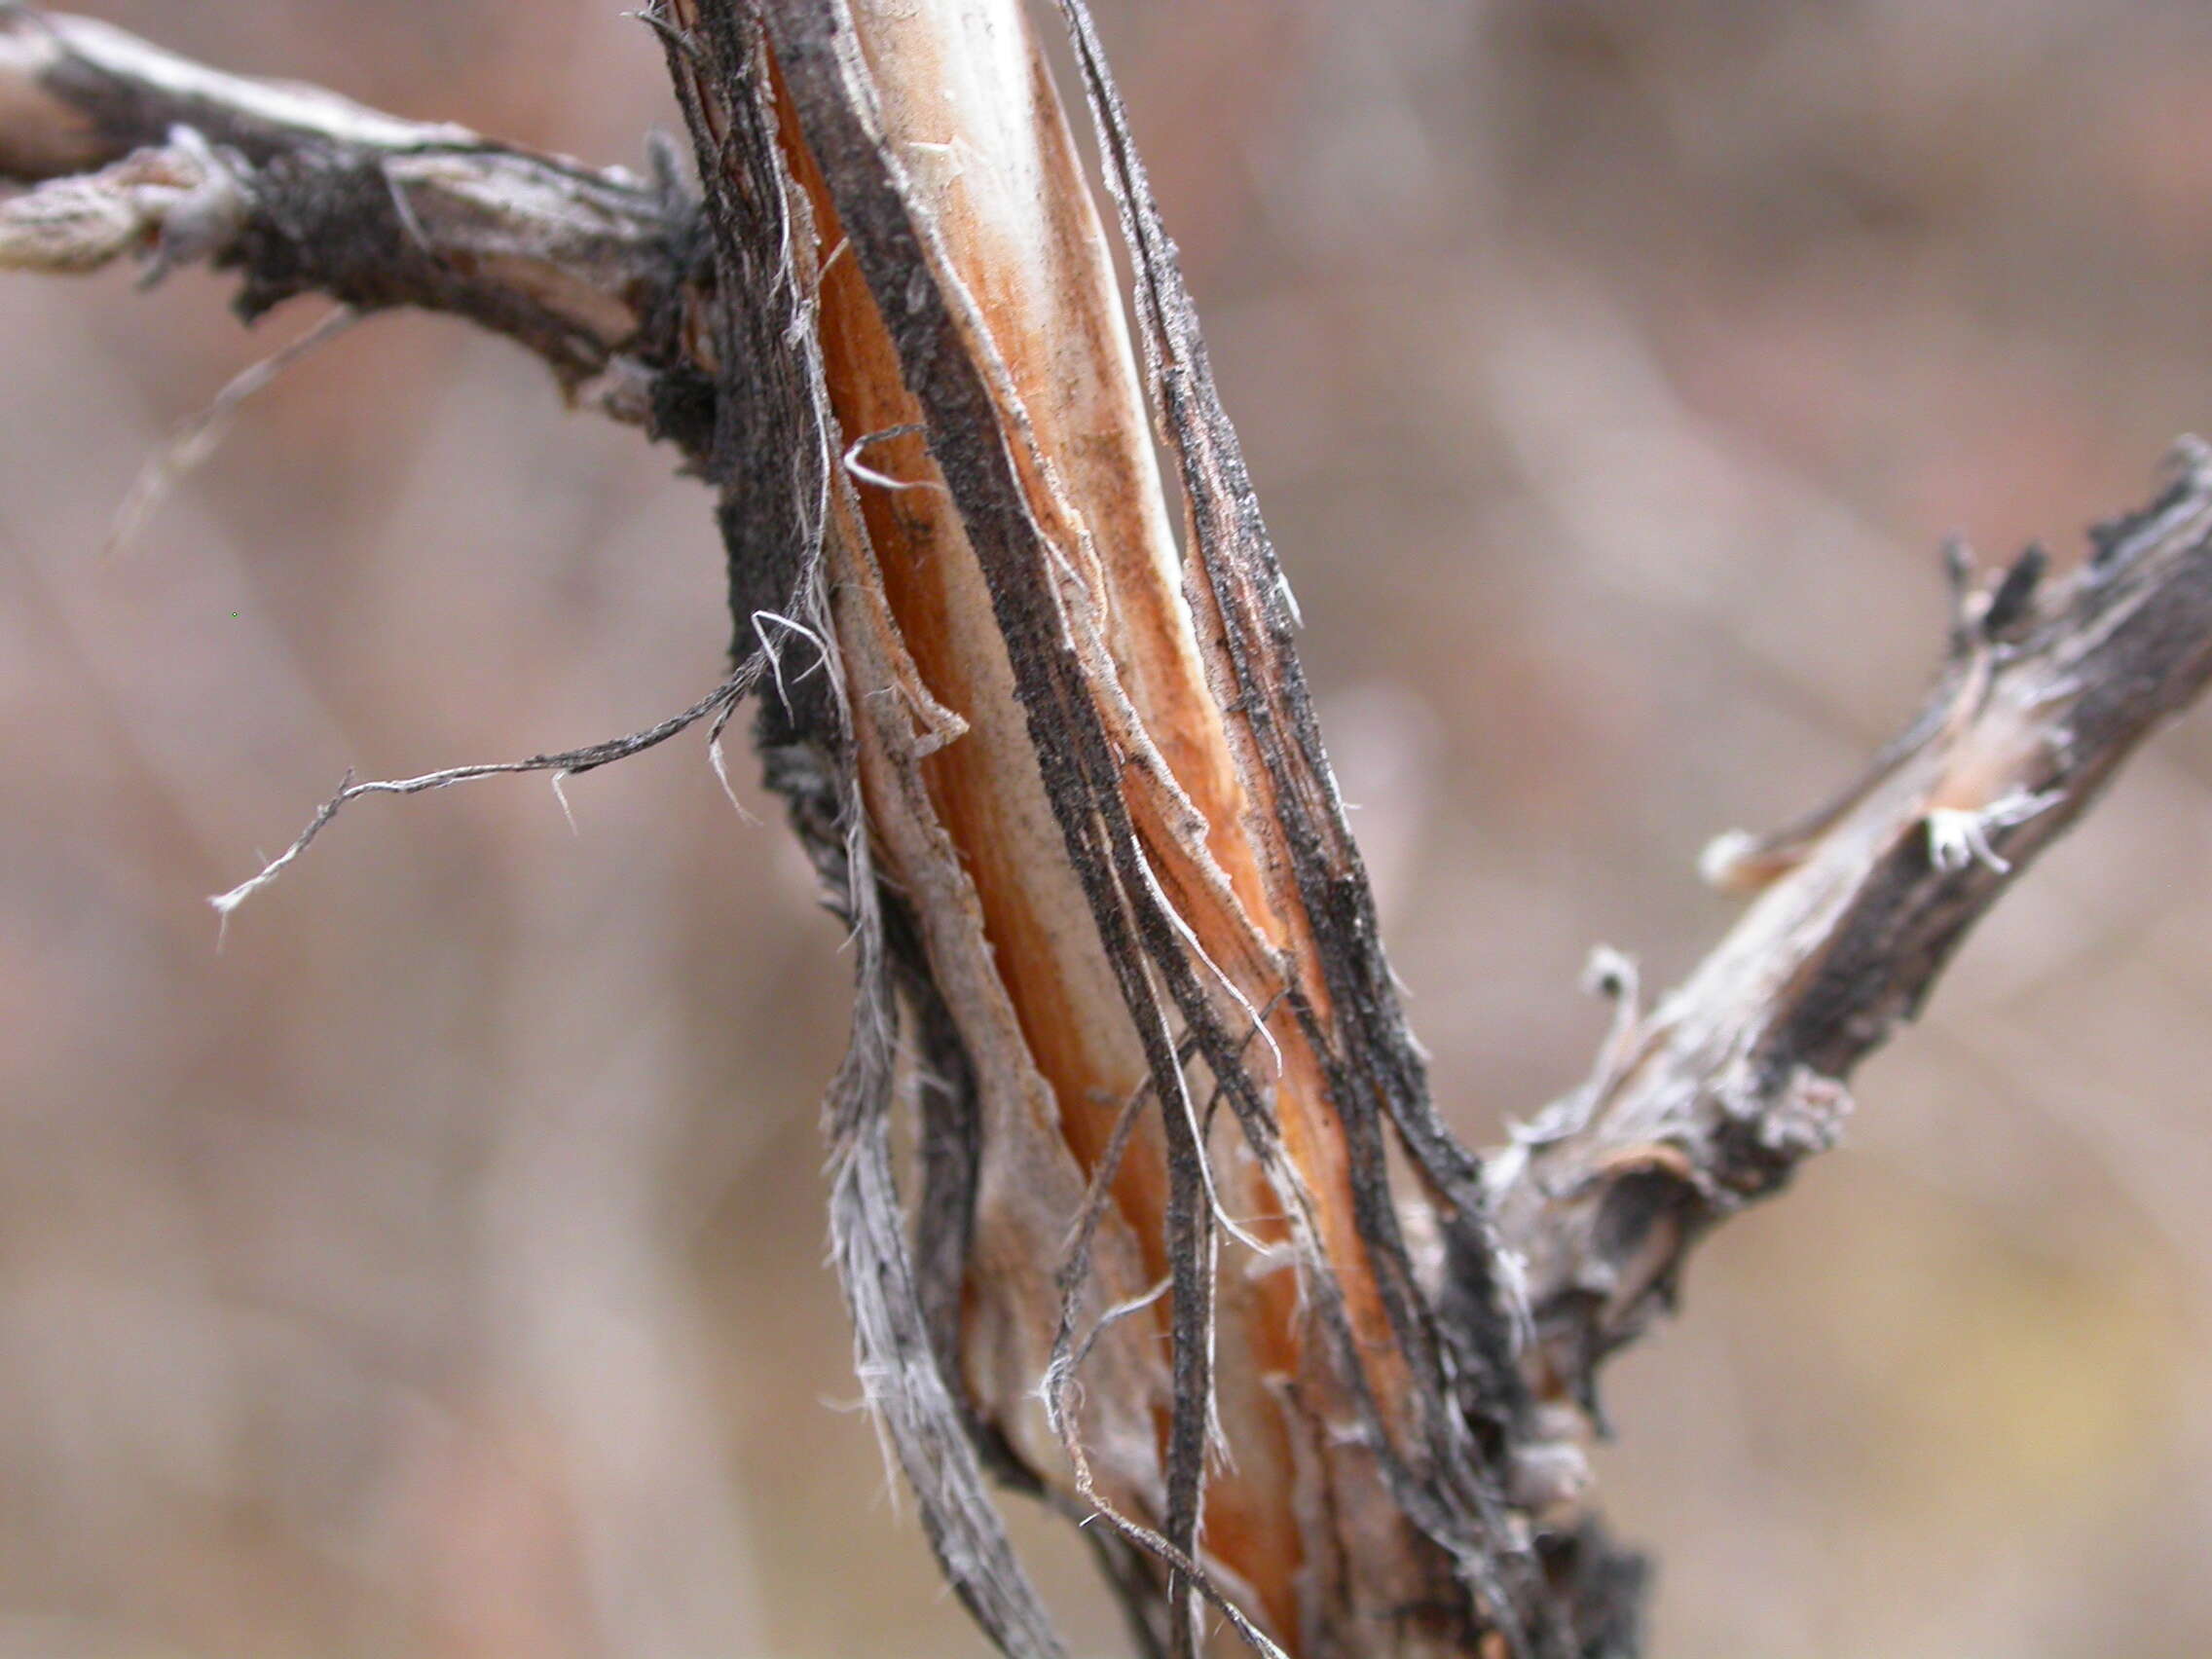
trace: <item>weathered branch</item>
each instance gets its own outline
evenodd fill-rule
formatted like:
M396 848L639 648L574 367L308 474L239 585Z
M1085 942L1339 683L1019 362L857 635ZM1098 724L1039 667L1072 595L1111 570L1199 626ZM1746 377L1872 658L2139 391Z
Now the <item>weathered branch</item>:
M2170 486L2149 507L2095 529L2088 558L2069 575L2052 578L2040 546L1975 588L1962 548L1951 551L1957 608L1946 665L1923 711L1857 786L1800 824L1770 837L1722 836L1706 855L1707 875L1724 887L1763 889L1755 903L1696 973L1646 1015L1628 1007L1587 1085L1527 1127L1488 1167L1502 1239L1525 1260L1537 1340L1525 1360L1538 1394L1595 1404L1595 1369L1672 1299L1686 1250L1719 1219L1779 1189L1801 1160L1829 1146L1851 1102L1844 1087L1855 1067L1917 1011L1965 934L2091 802L2134 746L2212 679L2212 450L2190 438L2176 448Z
M0 181L34 187L0 201L0 269L89 271L129 252L152 258L151 275L199 258L242 275L237 309L249 321L295 293L316 291L364 311L404 305L455 313L517 341L549 363L566 390L635 424L661 426L691 448L700 443L697 386L714 365L703 348L695 208L669 170L653 181L496 143L458 126L407 123L313 88L254 80L208 69L98 21L0 3Z
M1480 1161L1435 1117L1292 645L1294 614L1169 242L1083 4L1062 0L1134 279L1132 343L1104 233L1021 0L664 0L653 8L701 179L695 202L666 165L652 183L188 63L102 25L0 3L0 265L63 273L135 254L239 270L248 319L294 292L451 312L521 342L582 399L677 441L717 496L741 670L771 684L756 736L769 776L857 943L854 1041L830 1098L832 1235L866 1377L949 1581L1007 1653L1062 1651L985 1488L990 1472L1088 1522L1147 1650L1198 1653L1203 1600L1263 1651L1619 1658L1635 1652L1641 1564L1610 1552L1577 1505L1598 1368L1667 1302L1696 1238L1833 1140L1852 1067L1916 1009L1967 929L2094 795L2134 744L2212 677L2212 460L2193 446L2158 502L2099 532L2089 561L2061 580L2035 550L1978 590L1961 564L1950 658L1927 710L1859 788L1783 835L1716 843L1709 873L1764 894L1697 974L1647 1014L1620 975L1621 1016L1587 1085ZM923 1122L919 1193L893 1180L890 1115L904 1098Z

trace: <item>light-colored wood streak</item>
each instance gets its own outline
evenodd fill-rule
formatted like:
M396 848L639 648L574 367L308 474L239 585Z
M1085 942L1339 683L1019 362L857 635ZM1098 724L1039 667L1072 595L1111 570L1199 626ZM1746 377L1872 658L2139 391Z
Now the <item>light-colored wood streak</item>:
M1294 1493L1302 1461L1283 1406L1290 1393L1348 1432L1354 1409L1311 1318L1297 1275L1319 1257L1335 1275L1388 1428L1404 1373L1354 1224L1346 1155L1322 1061L1283 998L1294 984L1327 1030L1329 998L1312 966L1278 828L1252 790L1223 712L1220 631L1195 625L1110 253L1058 100L1019 6L1004 0L925 5L860 0L853 11L883 133L930 225L945 286L960 294L1021 487L1052 558L1068 638L1121 763L1124 798L1151 877L1188 934L1195 970L1228 1029L1272 1011L1248 1056L1281 1130L1273 1179L1231 1126L1211 1137L1217 1190L1245 1230L1274 1247L1267 1260L1227 1244L1217 1310L1216 1391L1234 1459L1208 1474L1203 1543L1209 1562L1253 1598L1271 1628L1295 1642L1307 1551ZM1084 1171L1096 1167L1123 1104L1146 1078L1145 1058L1049 800L987 584L928 445L893 342L811 158L788 125L792 164L815 206L824 365L883 598L921 698L960 727L914 763L946 848L956 860L1022 1052L1056 1110L1056 1133ZM981 1402L1049 1482L1066 1488L1064 1460L1034 1446L1035 1377L1018 1373L1051 1315L1029 1275L1001 1271L1038 1233L1035 1153L1007 1137L1037 1132L1034 1116L987 1134L968 1303L966 1372ZM1152 1278L1165 1276L1167 1183L1157 1113L1149 1112L1111 1191L1119 1219ZM922 909L940 903L913 846L890 863ZM972 1046L1007 1041L972 1028L986 998L972 998L962 1031ZM966 948L924 915L933 954ZM1164 1324L1153 1314L1156 1371L1164 1378ZM1325 1451L1308 1469L1343 1467Z

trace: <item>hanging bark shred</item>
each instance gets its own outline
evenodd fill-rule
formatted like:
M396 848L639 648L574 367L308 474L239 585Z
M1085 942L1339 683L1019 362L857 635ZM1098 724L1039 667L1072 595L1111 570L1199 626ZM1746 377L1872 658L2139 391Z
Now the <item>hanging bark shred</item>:
M664 158L644 180L192 64L104 25L0 3L0 264L73 273L128 256L238 270L248 319L296 291L456 313L532 349L575 400L674 442L717 494L741 675L762 683L755 742L855 948L854 1037L829 1099L831 1236L866 1384L949 1583L1000 1649L1025 1658L1065 1652L1009 1540L989 1485L1027 1491L1087 1528L1147 1653L1634 1655L1643 1566L1608 1545L1584 1497L1600 1365L1669 1305L1693 1243L1835 1138L1853 1067L1914 1010L1970 926L2091 799L2138 740L2212 677L2212 457L2186 443L2157 502L2096 531L2087 560L2060 574L2039 547L1980 583L1959 550L1949 653L1925 709L1852 791L1781 833L1715 842L1706 873L1758 899L1696 975L1647 1013L1617 969L1618 1018L1588 1082L1478 1161L1434 1114L1291 642L1295 611L1084 0L1059 0L1134 281L1128 312L1045 55L1017 0L661 0L645 15L662 38L701 181L695 197ZM892 1128L903 1102L921 1126L913 1178L903 1191Z
M941 983L977 979L982 993L949 1003L977 1075L1041 1075L1049 1088L1020 1120L988 1111L968 1271L962 1378L977 1415L1062 1502L1099 1505L1166 1566L1165 1648L1190 1651L1196 1595L1248 1611L1284 1645L1461 1649L1488 1623L1520 1633L1511 1576L1528 1566L1466 1407L1501 1413L1515 1396L1499 1314L1487 1344L1447 1345L1400 1233L1383 1138L1397 1124L1428 1185L1412 1195L1485 1262L1474 1161L1437 1124L1374 937L1372 909L1288 645L1287 600L1124 133L1115 125L1114 172L1129 202L1164 441L1179 459L1197 557L1186 581L1168 538L1104 247L1035 43L1016 5L844 8L773 0L761 10L789 117L785 149L814 203L830 397L858 487L884 606L922 687L852 685L856 705L880 692L957 719L960 737L918 757L922 793L969 888L946 915L926 895L953 882L898 866ZM1054 1261L1124 1102L1143 1094L1151 1110L1105 1181L1113 1224L1088 1235L1099 1317L1143 1290L1106 1263L1130 1259L1168 1292L1086 1345L1084 1377L1017 1264ZM1147 1377L1140 1343L1163 1321L1171 1359ZM1228 1105L1235 1132L1211 1133L1198 1091ZM1208 1438L1226 1435L1235 1456L1209 1466Z

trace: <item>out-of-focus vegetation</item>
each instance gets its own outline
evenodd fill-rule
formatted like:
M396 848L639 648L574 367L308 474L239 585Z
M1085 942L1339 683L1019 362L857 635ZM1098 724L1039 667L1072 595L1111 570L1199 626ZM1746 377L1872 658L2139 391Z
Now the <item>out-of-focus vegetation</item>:
M781 830L742 824L687 742L570 785L579 833L534 779L358 806L216 941L203 903L288 840L347 766L382 775L587 741L652 721L714 683L727 633L707 498L628 432L561 413L537 366L446 319L375 318L290 374L125 554L99 555L109 514L163 431L313 308L238 331L221 281L191 273L143 297L122 280L0 282L0 1657L968 1656L980 1650L885 1484L823 1255L814 1099L840 1048L848 968ZM2135 502L2166 439L2212 417L2212 14L2182 4L1691 3L1125 0L1102 16L1309 623L1307 653L1443 1098L1471 1136L1572 1083L1603 1024L1573 978L1601 938L1672 977L1728 915L1689 875L1705 836L1809 805L1906 715L1940 641L1936 540L1953 529L1999 554ZM1617 1369L1604 1493L1623 1529L1663 1547L1655 1650L1671 1659L2200 1654L2212 1646L2212 1127L2202 1108L2212 1065L2212 729L2171 733L1973 942L1922 1027L1862 1077L1851 1143L1698 1263L1683 1322ZM608 162L671 121L656 48L614 5L117 0L99 13L195 55ZM1021 1527L1091 1650L1119 1641L1077 1543L1041 1520Z

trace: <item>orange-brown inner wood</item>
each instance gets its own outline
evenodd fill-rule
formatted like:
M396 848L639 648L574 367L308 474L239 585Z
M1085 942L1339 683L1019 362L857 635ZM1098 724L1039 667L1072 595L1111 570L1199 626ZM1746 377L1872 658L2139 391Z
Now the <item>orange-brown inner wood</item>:
M933 698L968 722L970 732L921 760L930 799L972 880L992 954L1037 1068L1053 1088L1068 1148L1088 1172L1101 1158L1122 1105L1145 1078L1144 1061L1051 816L973 548L919 431L923 416L813 160L780 96L786 156L812 202L818 233L821 341L831 404L846 446L858 444L854 475L866 524L904 647ZM1163 891L1244 999L1261 1008L1282 988L1262 944L1290 949L1305 994L1327 1019L1327 998L1303 951L1304 916L1291 923L1272 904L1243 788L1170 572L1116 535L1133 504L1107 491L1078 502L1097 556L1087 568L1124 690L1176 781L1206 821L1206 847L1226 876L1234 903L1201 876L1151 780L1131 775L1130 810ZM1217 1346L1223 1419L1235 1427L1237 1462L1208 1480L1204 1548L1251 1587L1271 1627L1295 1642L1301 1548L1290 1492L1291 1455L1275 1383L1303 1376L1305 1318L1294 1274L1282 1268L1243 1283L1244 1261L1231 1260ZM1286 1155L1312 1196L1320 1246L1334 1265L1385 1410L1403 1387L1397 1354L1353 1224L1347 1160L1318 1059L1284 1010L1269 1017L1282 1069L1255 1043L1249 1068L1272 1088ZM1023 250L995 247L955 210L937 221L1048 458L1081 447L1150 442L1143 432L1069 430L1052 384L1068 372L1065 340L1038 339ZM1157 1114L1147 1114L1111 1190L1155 1276L1164 1275L1167 1181ZM1047 147L1074 187L1049 210L1077 217L1076 234L1110 283L1110 264L1049 82L1032 81ZM1225 1199L1256 1235L1279 1243L1290 1235L1270 1184L1247 1165L1242 1179L1222 1179ZM1135 374L1118 325L1085 330L1081 372ZM869 55L879 69L927 76L926 65L879 41Z

